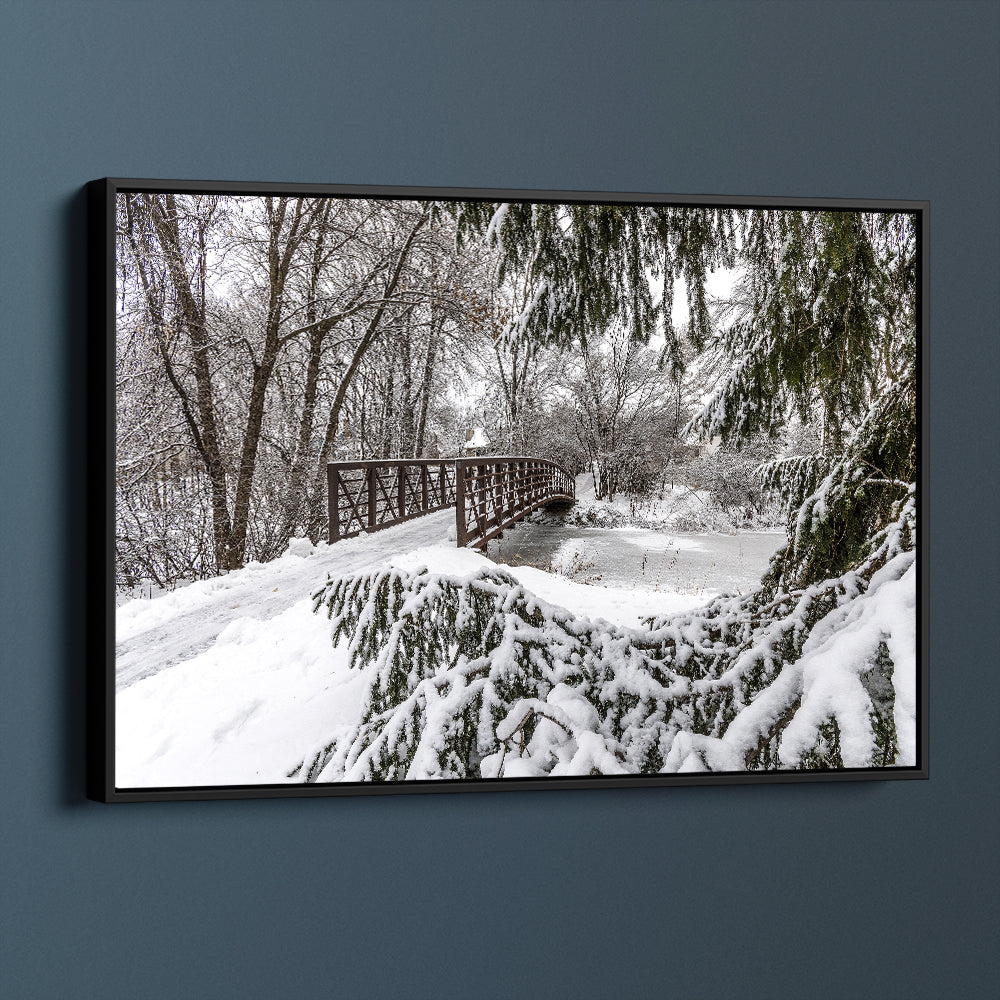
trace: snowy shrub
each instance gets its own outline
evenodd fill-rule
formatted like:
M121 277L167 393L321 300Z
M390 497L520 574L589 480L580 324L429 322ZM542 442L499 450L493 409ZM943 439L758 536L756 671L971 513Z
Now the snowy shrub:
M624 511L605 501L577 501L565 516L565 523L590 527L611 528L633 523L632 519L628 518Z
M738 523L744 521L767 520L767 500L760 475L761 466L774 456L775 446L765 435L757 435L741 447L723 445L714 452L702 455L687 469L687 480L697 489L706 491L710 503Z
M460 578L391 569L329 582L314 598L332 619L334 644L346 638L352 667L365 673L366 689L358 723L302 760L292 774L308 781L432 779L884 766L915 762L915 560L912 546L914 507L911 498L873 542L867 560L841 576L795 590L718 598L699 611L646 622L637 630L577 616L539 600L499 568Z
M716 533L732 533L738 530L757 530L774 527L781 524L780 508L772 504L765 504L760 512L752 509L748 511L738 507L724 509L711 502L706 491L696 491L683 485L672 489L665 488L660 496L640 499L633 496L626 500L621 497L614 503L596 500L578 500L558 522L575 526L603 528L632 527L650 530L689 533L709 532Z

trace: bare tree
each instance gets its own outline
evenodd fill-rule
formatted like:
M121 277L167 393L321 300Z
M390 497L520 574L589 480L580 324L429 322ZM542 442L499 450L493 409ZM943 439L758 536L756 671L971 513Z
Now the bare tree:
M582 344L568 384L577 401L576 415L578 435L595 475L595 493L600 498L613 499L617 492L625 488L633 492L647 485L665 465L677 428L677 395L674 380L657 365L655 353L637 342L622 328L613 328L602 338L593 338Z

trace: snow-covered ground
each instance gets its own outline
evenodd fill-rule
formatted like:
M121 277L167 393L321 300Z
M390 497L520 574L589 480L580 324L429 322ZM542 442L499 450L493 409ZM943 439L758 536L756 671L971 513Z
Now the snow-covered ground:
M491 563L484 555L456 548L448 536L455 514L443 511L373 534L326 545L295 539L281 558L187 586L155 598L126 601L117 611L116 784L123 788L284 782L304 751L356 720L362 691L360 674L348 669L343 649L333 649L328 620L313 613L311 596L329 577L355 574L390 564L411 569L424 564L433 571L465 576ZM703 587L684 587L677 575L673 587L665 576L638 574L611 587L607 578L587 584L570 554L561 564L556 559L547 571L530 565L505 566L526 588L545 600L584 616L635 626L643 617L687 610L702 604L712 594ZM639 552L634 530L617 533L606 549ZM673 539L676 551L702 552L712 544L704 537L696 542ZM743 585L750 586L761 567L746 565Z
M365 571L383 563L389 556L428 544L447 543L448 528L454 526L454 511L444 510L376 533L343 540L332 546L322 543L314 547L306 540L293 540L284 556L267 564L253 562L238 571L188 585L155 598L128 601L117 609L116 636L116 686L118 691L165 668L182 663L212 647L223 630L239 619L270 620L311 596L324 582L328 574L341 575Z

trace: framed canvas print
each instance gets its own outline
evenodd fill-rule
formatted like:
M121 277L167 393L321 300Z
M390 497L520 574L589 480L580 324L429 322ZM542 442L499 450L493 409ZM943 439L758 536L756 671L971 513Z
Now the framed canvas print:
M103 801L927 777L926 351L927 203L102 179L89 185L93 401L89 795Z

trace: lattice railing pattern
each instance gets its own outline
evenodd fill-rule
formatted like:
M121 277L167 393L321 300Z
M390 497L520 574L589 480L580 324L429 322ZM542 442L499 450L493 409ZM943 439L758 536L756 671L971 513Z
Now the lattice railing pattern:
M575 494L575 481L571 473L552 462L530 457L485 457L456 460L457 475L456 494L457 542L460 547L468 545L480 548L508 527L542 505L560 500L573 501Z
M377 460L329 463L328 468L328 489L330 541L382 529L415 517L455 505L455 461L413 460Z

